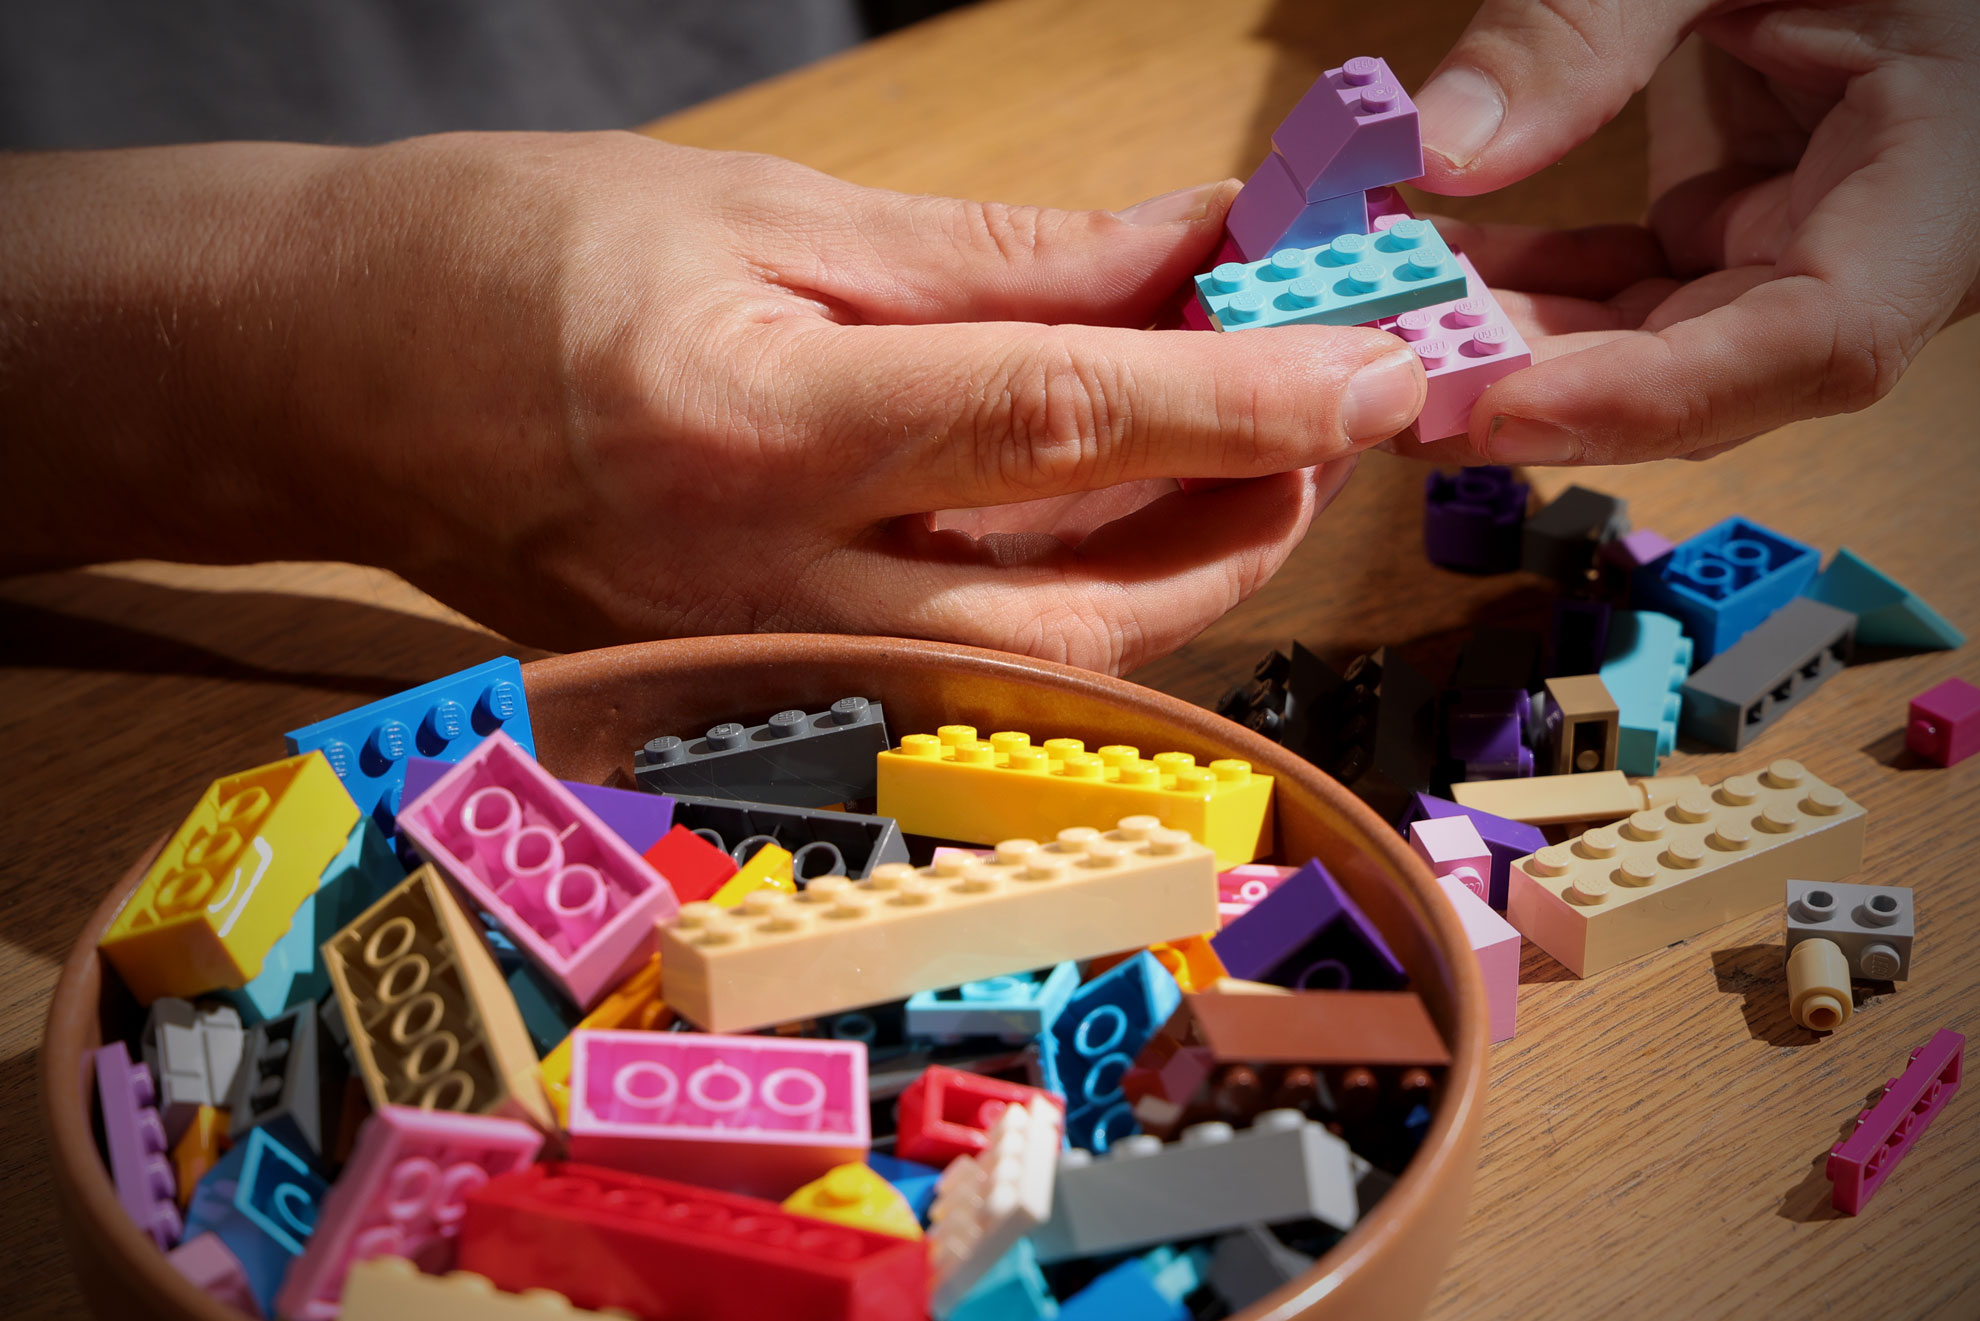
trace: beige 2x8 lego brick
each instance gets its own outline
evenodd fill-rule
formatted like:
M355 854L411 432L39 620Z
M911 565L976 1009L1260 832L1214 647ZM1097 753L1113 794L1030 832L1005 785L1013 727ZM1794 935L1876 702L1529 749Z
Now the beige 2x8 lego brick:
M1506 914L1512 925L1581 977L1779 903L1786 879L1837 881L1861 866L1867 810L1785 758L1759 773L1733 776L1708 790L1687 791L1674 800L1513 862Z
M630 1318L633 1314L616 1309L600 1312L573 1307L564 1296L544 1289L517 1294L496 1290L484 1276L455 1270L443 1276L424 1275L408 1260L397 1257L377 1257L352 1265L342 1294L342 1321L585 1321Z
M1135 816L1106 833L1086 827L1063 830L1052 844L1017 839L997 844L993 858L955 857L918 869L900 863L877 866L867 881L815 877L799 895L760 890L731 911L700 902L684 906L676 924L660 929L663 999L677 1013L710 1032L738 1032L898 999L917 993L1172 940L1214 929L1217 924L1217 863L1211 849L1147 816Z

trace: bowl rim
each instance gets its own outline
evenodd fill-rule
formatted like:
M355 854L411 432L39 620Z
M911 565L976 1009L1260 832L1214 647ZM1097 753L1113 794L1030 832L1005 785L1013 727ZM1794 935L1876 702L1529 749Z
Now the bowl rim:
M911 666L1021 676L1098 701L1140 708L1258 765L1287 762L1275 775L1289 774L1341 814L1342 833L1403 883L1405 898L1450 965L1456 1011L1448 1041L1453 1057L1425 1139L1379 1204L1318 1260L1325 1272L1303 1276L1236 1316L1236 1321L1285 1321L1314 1305L1400 1238L1425 1211L1434 1187L1454 1177L1468 1190L1476 1157L1474 1142L1458 1139L1480 1126L1488 1076L1488 1015L1481 975L1456 912L1444 899L1427 865L1405 844L1404 837L1337 780L1263 736L1200 706L1143 685L1062 664L958 644L866 635L767 633L656 640L540 658L522 665L526 695L536 686L530 680L579 682L582 670L659 656L691 668L716 664L862 664L884 654L893 669L906 657ZM170 836L168 830L105 894L79 932L56 981L45 1023L38 1071L42 1122L68 1231L107 1237L151 1289L177 1298L188 1311L208 1321L236 1321L238 1314L183 1278L123 1210L107 1166L97 1153L90 1102L75 1106L71 1087L85 1066L82 1030L57 1031L95 1019L100 1034L101 937Z

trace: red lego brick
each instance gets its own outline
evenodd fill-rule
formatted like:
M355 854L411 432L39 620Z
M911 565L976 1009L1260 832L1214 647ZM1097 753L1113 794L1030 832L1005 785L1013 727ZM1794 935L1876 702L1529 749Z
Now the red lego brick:
M930 1066L899 1096L896 1154L901 1158L940 1167L959 1157L985 1151L990 1128L1008 1105L1024 1105L1036 1098L1044 1097L1063 1112L1065 1100L1046 1091L942 1066Z
M928 1307L928 1261L925 1243L791 1214L772 1202L592 1166L550 1162L493 1179L467 1196L460 1236L459 1268L485 1276L500 1290L543 1288L564 1294L575 1306L597 1310L616 1307L652 1321L763 1321L767 1318L802 1318L806 1321L924 1321Z
M730 856L684 826L676 825L643 854L644 860L668 880L681 904L708 900L739 868Z
M1980 751L1980 688L1955 676L1912 699L1909 707L1906 739L1908 750L1938 765L1949 767Z

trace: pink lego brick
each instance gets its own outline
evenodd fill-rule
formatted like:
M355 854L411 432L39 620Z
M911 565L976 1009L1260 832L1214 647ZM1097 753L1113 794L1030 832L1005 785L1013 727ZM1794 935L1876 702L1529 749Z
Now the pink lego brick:
M168 1253L168 1260L180 1274L207 1295L253 1318L262 1316L240 1260L216 1233L206 1231L188 1240Z
M1387 186L1366 190L1365 203L1369 228L1373 231L1381 221L1405 218L1415 218L1415 214L1397 189ZM1459 250L1453 247L1454 252Z
M1425 441L1466 433L1473 407L1489 384L1531 364L1531 351L1491 294L1466 256L1454 254L1466 277L1466 298L1406 312L1370 323L1410 341L1428 375L1428 396L1415 425L1418 439Z
M1438 877L1452 879L1472 892L1483 902L1489 902L1492 859L1490 851L1470 818L1464 815L1414 821L1409 826L1411 847L1431 868Z
M1284 157L1309 202L1417 178L1424 172L1416 108L1382 58L1359 56L1321 76L1272 135L1273 147Z
M1859 1113L1854 1131L1831 1149L1824 1171L1833 1184L1833 1206L1846 1214L1858 1215L1959 1088L1962 1079L1964 1035L1943 1028L1922 1046L1912 1051L1905 1073L1887 1083L1883 1095L1871 1109Z
M453 1268L463 1197L492 1178L529 1165L543 1145L542 1133L522 1121L387 1105L369 1116L357 1136L354 1151L322 1206L305 1248L286 1274L276 1305L285 1321L329 1321L339 1315L345 1278L354 1263L379 1256L403 1256L431 1275Z
M1341 233L1369 233L1369 215L1366 195L1358 191L1310 202L1283 157L1271 152L1247 181L1226 218L1227 233L1240 252L1242 262L1262 260L1281 248L1307 248L1325 245Z
M1674 542L1653 529L1644 528L1635 530L1604 543L1598 552L1598 558L1603 562L1630 571L1649 566L1675 550Z
M862 1161L871 1147L865 1045L855 1042L711 1034L581 1030L574 1033L568 1130L571 1159L778 1200L837 1165Z
M623 969L652 955L656 923L673 919L680 906L668 881L504 733L497 730L399 815L399 827L464 892L470 905L494 916L515 943L579 1005L588 1009L617 982Z
M1472 888L1451 876L1442 876L1438 881L1456 912L1477 958L1486 989L1492 1042L1513 1038L1516 1029L1521 939L1518 931L1484 901Z
M1267 864L1250 863L1236 866L1220 873L1218 877L1220 928L1240 917L1268 895L1296 871L1296 867Z
M1963 679L1955 677L1935 686L1913 699L1909 705L1906 739L1908 750L1941 766L1950 767L1980 751L1980 689Z
M163 1123L155 1107L155 1090L151 1073L143 1063L133 1063L123 1042L115 1041L93 1052L98 1103L108 1150L108 1161L120 1203L136 1225L163 1249L171 1249L183 1233L183 1221L175 1201L176 1182Z

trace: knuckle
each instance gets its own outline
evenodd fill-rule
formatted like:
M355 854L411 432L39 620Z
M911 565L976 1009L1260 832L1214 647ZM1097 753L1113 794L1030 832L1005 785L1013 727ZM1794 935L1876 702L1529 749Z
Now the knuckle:
M1853 315L1838 318L1823 368L1821 404L1824 412L1855 412L1868 407L1888 394L1905 372L1923 344L1923 332L1900 310L1891 306L1859 305Z
M961 214L966 234L979 249L995 255L1007 264L1020 266L1035 257L1044 240L1045 214L1040 208L989 202L972 202L963 208Z
M1032 343L1014 350L998 368L984 393L983 407L1004 421L1005 436L991 429L983 452L992 470L984 475L996 486L1033 496L1110 485L1108 477L1120 469L1122 446L1128 441L1133 385L1130 370L1120 362L1079 354L1058 334L1047 330Z

